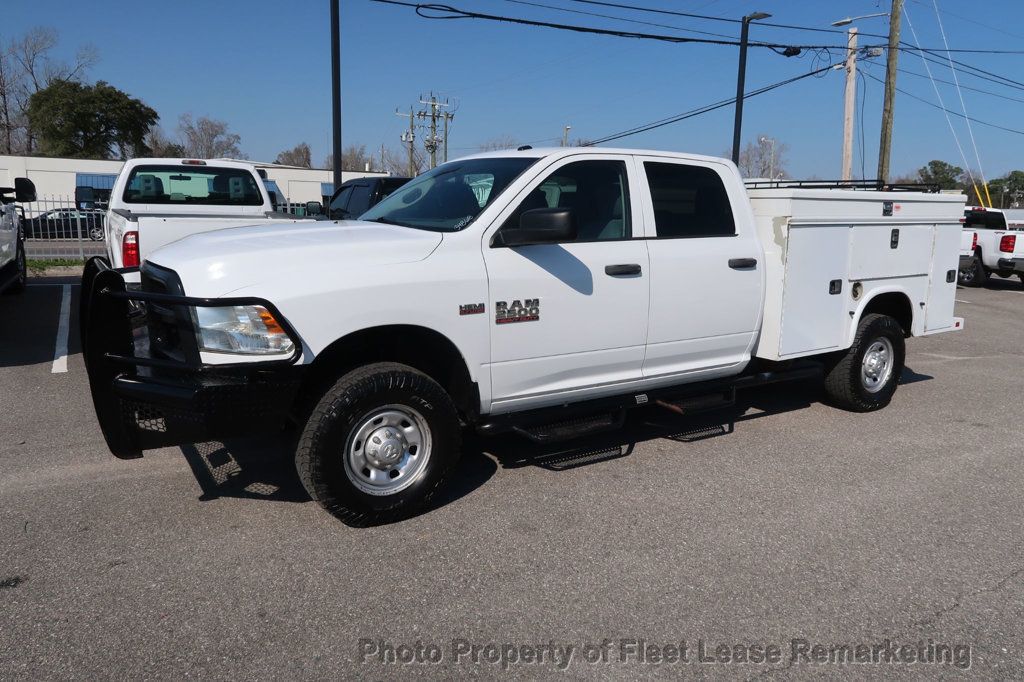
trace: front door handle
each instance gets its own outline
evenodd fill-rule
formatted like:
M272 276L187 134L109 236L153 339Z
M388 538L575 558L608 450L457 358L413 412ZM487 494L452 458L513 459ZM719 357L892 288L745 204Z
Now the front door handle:
M642 271L640 264L618 264L614 265L608 265L604 268L607 275L615 277L640 275Z
M729 259L728 264L731 269L751 269L756 267L757 263L757 259L753 258L732 258L734 259Z

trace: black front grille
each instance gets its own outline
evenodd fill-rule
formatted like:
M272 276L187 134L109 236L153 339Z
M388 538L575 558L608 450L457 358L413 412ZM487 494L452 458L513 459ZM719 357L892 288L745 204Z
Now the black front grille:
M195 341L194 330L190 307L182 305L168 305L151 301L146 303L149 350L151 357L174 360L179 362L198 361L198 349ZM142 291L162 294L185 295L179 278L174 271L147 263L141 269Z

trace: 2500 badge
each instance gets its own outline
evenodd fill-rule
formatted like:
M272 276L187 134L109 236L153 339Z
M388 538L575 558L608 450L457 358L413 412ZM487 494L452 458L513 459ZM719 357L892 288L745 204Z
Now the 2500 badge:
M540 309L540 303L539 299L524 299L521 301L517 299L509 303L505 301L496 301L495 306L496 324L502 324L535 321L539 321Z

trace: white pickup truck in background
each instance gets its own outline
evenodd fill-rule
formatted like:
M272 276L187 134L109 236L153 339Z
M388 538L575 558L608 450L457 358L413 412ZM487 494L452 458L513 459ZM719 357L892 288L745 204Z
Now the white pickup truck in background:
M1008 278L1017 275L1024 284L1024 226L1017 222L1008 223L1006 214L1000 209L972 206L965 209L962 221L965 234L973 231L977 237L972 237L974 248L975 260L973 273L967 275L961 274L961 282L964 286L979 287L984 285L992 275Z
M459 459L462 425L487 433L512 431L537 441L562 440L618 426L628 408L648 404L683 413L731 404L738 389L790 379L822 377L831 403L859 413L887 406L899 384L908 338L962 329L953 312L964 196L776 181L744 183L735 165L723 159L666 152L593 148L523 149L455 159L411 180L355 221L274 224L191 235L152 253L141 269L141 290L126 289L123 273L91 259L83 277L83 345L96 411L109 447L120 458L138 457L146 449L279 430L289 422L302 432L294 456L301 480L313 499L348 523L386 522L418 510L438 491Z
M138 267L155 249L189 235L223 228L300 219L275 211L279 200L270 193L254 165L242 162L219 160L137 158L126 162L115 180L106 213L106 253L112 267ZM78 188L75 199L80 205L92 201L90 188Z

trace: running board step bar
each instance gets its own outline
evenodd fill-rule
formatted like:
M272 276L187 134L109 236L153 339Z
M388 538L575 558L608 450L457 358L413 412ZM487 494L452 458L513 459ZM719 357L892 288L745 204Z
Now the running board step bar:
M612 412L580 416L555 422L538 424L513 426L511 430L537 443L548 443L564 441L598 433L617 430L625 424L625 409Z
M706 394L701 394L675 399L655 400L654 403L659 406L682 415L688 415L730 407L736 405L736 387L729 387L722 390Z

